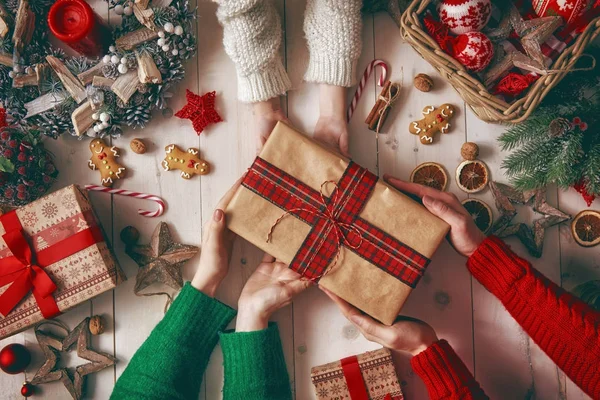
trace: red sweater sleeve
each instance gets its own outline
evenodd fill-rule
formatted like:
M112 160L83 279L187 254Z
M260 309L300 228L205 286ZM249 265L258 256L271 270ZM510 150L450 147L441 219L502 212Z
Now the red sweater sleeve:
M566 374L584 391L594 399L600 399L600 314L583 302L563 290L536 270L525 260L515 255L504 242L493 236L486 239L468 260L467 267L476 279L501 301L508 311L530 336Z
M475 380L473 376L466 366L445 339L441 340L428 347L425 351L424 351L415 356L411 360L411 365L415 373L421 377L427 387L430 398L433 400L443 399L448 400L483 400L488 398Z

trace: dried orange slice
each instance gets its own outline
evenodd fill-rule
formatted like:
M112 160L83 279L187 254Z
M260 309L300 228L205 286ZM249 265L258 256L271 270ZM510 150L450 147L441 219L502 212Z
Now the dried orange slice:
M584 247L591 247L600 244L600 212L593 210L584 210L577 215L572 222L571 227L571 231L574 238L578 244Z
M447 174L443 166L434 162L427 162L419 165L412 171L410 178L411 182L420 184L434 188L441 191L445 190L447 186L448 180Z
M465 160L457 167L456 174L456 181L459 188L467 193L476 193L482 191L488 183L489 179L489 172L486 164L478 160Z
M462 202L462 204L472 217L476 225L483 233L487 233L491 226L493 222L493 215L491 210L489 206L484 202L480 200L476 199L467 199Z

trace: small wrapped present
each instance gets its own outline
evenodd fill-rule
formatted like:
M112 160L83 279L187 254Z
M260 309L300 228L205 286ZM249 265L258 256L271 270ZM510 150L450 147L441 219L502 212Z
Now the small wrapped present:
M392 324L409 295L423 274L433 254L449 230L447 224L427 211L424 207L381 181L373 174L359 165L325 149L307 137L280 122L242 181L242 186L235 194L226 211L230 229L263 250L281 260L306 278L314 281L385 324Z
M86 191L71 185L0 217L0 340L34 325L41 320L51 318L114 287L125 279L109 248L97 218L94 213Z
M400 400L404 399L392 359L390 350L384 348L345 358L341 360L320 366L311 368L311 379L315 389L317 400L338 400L342 399L355 400Z

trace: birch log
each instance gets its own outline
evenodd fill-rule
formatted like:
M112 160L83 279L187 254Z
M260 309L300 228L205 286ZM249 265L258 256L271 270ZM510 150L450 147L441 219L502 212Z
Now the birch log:
M99 76L97 77L103 76L102 72L101 72L103 64L104 63L100 62L93 67L77 75L77 77L81 82L83 85L87 85L91 83L92 82L94 77Z
M106 89L110 90L115 81L115 79L109 78L107 78L103 76L94 76L92 82L92 86L98 88Z
M13 79L13 88L22 88L26 86L37 86L39 82L37 74L35 69L31 68L27 74L22 74L16 75Z
M150 1L151 0L135 0L135 4L142 9L146 9L147 8Z
M4 39L9 32L9 25L12 20L12 19L11 15L7 12L1 1L0 3L0 38Z
M133 4L133 12L137 20L143 25L152 31L156 30L156 26L154 22L154 11L150 8L143 8L136 4Z
M61 103L69 97L63 93L47 93L29 102L24 104L24 106L27 112L25 119L42 113L48 111L52 109Z
M111 89L124 103L128 103L129 100L133 94L137 91L139 83L138 74L137 70L132 70L127 73L122 75L117 78L111 87Z
M137 52L135 53L138 64L138 78L141 83L151 83L155 84L162 83L162 78L161 74L154 61L152 57L148 52L142 51L141 53Z
M32 38L33 32L35 28L35 15L31 9L28 0L21 0L17 11L14 30L12 39L13 45L13 62L14 66L13 68L21 64L22 60L21 54L25 46L29 44Z
M87 95L84 87L81 83L67 68L60 60L53 56L48 55L46 59L51 67L59 78L63 84L65 88L78 104L87 99Z
M0 53L0 64L12 68L14 64L12 55L4 53Z
M94 122L92 116L94 112L92 105L89 101L82 103L78 108L76 108L73 112L71 117L74 129L77 136L82 136L87 130L91 128Z
M143 27L118 38L115 43L117 48L120 50L125 50L127 51L132 50L139 45L148 41L158 39L158 32L147 28L148 27Z

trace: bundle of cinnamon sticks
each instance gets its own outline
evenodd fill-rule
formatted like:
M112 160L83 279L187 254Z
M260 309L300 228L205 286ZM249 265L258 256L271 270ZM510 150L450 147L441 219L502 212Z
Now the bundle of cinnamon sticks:
M384 86L379 96L377 101L364 122L368 125L368 129L379 133L394 102L398 97L401 87L400 83L392 83L391 81L387 81Z

